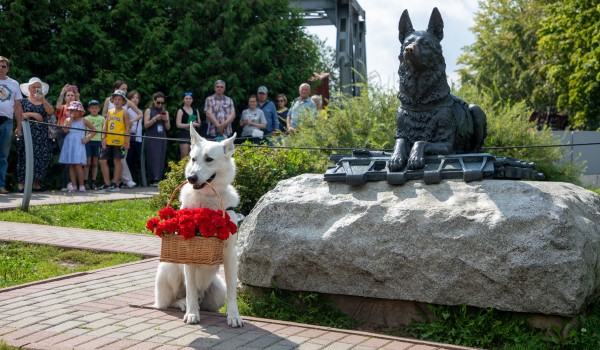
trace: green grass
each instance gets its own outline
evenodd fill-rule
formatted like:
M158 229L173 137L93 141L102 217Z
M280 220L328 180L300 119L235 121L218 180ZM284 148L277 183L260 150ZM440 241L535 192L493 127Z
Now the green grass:
M295 292L276 289L260 291L255 291L248 289L244 289L238 293L238 307L242 315L317 325L327 327L346 329L351 329L356 327L361 322L350 318L337 309L333 303L321 294L312 292ZM225 313L225 307L220 311Z
M40 206L30 206L28 213L19 209L4 211L0 211L0 221L16 222L67 227L118 232L138 233L151 234L145 227L147 219L157 215L157 209L151 206L148 199L140 199L136 200L126 200L111 202L96 202L76 204L67 204Z
M35 245L18 242L0 242L0 288L8 287L72 273L85 271L117 265L142 260L142 255L120 253L105 253L83 250L68 250L52 246Z
M4 341L0 339L0 350L18 350L23 348L21 348L7 345Z

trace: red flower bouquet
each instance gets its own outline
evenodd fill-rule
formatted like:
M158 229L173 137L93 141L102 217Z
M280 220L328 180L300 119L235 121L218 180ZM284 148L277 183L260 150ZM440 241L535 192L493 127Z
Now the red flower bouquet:
M155 217L151 218L147 221L146 228L161 237L165 234L170 234L182 236L186 240L195 236L199 236L207 238L212 237L216 237L222 240L227 240L229 237L237 232L237 227L231 220L228 214L221 210L216 211L208 208L181 209L177 211L171 207L167 206L159 210L159 217Z

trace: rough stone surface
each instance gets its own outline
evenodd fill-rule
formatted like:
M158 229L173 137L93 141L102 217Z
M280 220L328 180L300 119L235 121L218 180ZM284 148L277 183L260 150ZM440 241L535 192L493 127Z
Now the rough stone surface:
M247 285L336 294L452 305L464 304L481 307L492 307L502 310L571 316L577 314L600 286L600 196L580 187L565 183L494 180L466 183L460 180L446 180L436 185L427 185L419 181L409 182L402 186L391 186L384 182L372 182L360 187L325 182L322 175L302 175L279 183L276 188L263 197L241 226L239 237L239 280Z

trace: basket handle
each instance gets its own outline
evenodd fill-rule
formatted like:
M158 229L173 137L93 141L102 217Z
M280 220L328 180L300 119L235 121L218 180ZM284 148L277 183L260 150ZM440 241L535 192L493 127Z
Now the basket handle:
M221 197L218 193L214 188L209 182L204 182L204 184L209 186L216 196L218 197L222 212L222 217L225 218L225 210L223 201ZM176 195L183 186L189 182L185 179L173 192L167 204L167 208L171 206L171 203L174 199Z

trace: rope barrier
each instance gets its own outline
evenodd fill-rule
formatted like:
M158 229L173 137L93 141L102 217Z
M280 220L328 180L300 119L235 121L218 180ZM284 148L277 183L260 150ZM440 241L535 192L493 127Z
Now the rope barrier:
M237 146L262 148L285 149L311 150L318 151L352 151L357 149L356 147L352 148L344 147L332 147L328 148L322 147L281 146L275 146L263 144L238 144ZM565 144L536 145L504 146L496 146L482 147L482 150L515 149L525 149L546 148L563 147L586 146L600 145L600 142L593 142L589 143ZM105 132L100 130L96 130L97 133L104 134L108 134L122 136L139 137L149 139L155 139L180 142L190 142L190 139L184 138L178 138L160 137L141 135L125 134L110 132ZM63 126L58 126L55 124L31 120L29 121L31 122L54 127L66 128L75 130L92 131L89 129L85 129ZM373 149L367 148L363 150L374 151L393 152L393 149ZM236 137L235 141L256 139L252 137ZM215 140L213 139L207 138L210 140Z

